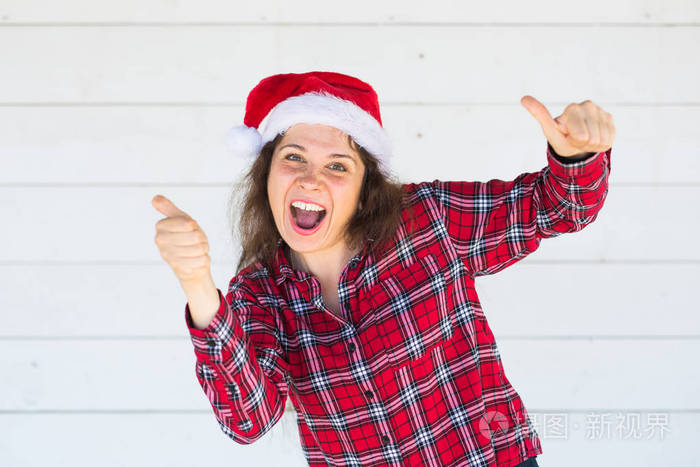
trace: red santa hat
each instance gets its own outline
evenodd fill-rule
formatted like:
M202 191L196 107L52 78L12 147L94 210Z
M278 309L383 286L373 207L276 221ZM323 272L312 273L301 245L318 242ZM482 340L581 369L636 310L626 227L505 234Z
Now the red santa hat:
M388 175L391 152L390 141L382 126L377 94L370 85L352 76L333 72L314 71L305 73L290 73L273 75L263 79L251 90L247 98L244 124L230 129L227 136L228 148L237 156L251 160L257 157L262 146L297 123L323 124L337 128L350 135L356 143L363 147L377 159L382 172ZM264 121L264 129L261 134L258 129Z

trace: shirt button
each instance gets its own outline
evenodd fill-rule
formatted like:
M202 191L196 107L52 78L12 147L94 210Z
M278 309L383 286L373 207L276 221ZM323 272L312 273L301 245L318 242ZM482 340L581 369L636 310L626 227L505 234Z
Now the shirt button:
M371 390L367 390L365 393L365 396L369 399L373 398L373 392Z
M388 436L386 435L382 435L381 439L384 444L387 444L390 440Z
M350 342L348 345L348 348L350 352L351 352L355 351L356 347L354 343Z

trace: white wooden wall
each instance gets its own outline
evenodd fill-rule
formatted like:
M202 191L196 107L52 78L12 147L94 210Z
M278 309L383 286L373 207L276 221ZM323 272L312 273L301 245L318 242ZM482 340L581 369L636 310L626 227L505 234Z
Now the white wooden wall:
M273 73L329 70L353 74L373 85L379 94L384 123L395 144L394 170L402 181L507 179L544 167L546 142L538 124L518 102L524 94L534 95L558 116L568 103L590 99L614 115L617 128L608 198L597 220L581 232L544 241L537 252L501 273L477 280L478 291L501 350L507 375L534 417L543 443L542 466L617 466L700 465L694 449L700 436L700 310L696 294L700 277L700 130L700 5L697 0L560 2L360 1L335 5L323 2L180 0L98 2L83 0L1 0L0 5L0 419L0 466L80 466L305 465L292 410L262 439L248 447L235 444L221 432L194 374L194 355L184 321L185 296L154 243L155 223L162 217L150 204L155 193L162 193L197 219L210 237L216 284L225 291L240 250L228 233L227 197L246 166L228 155L222 138L229 127L242 122L246 94L260 79ZM596 416L610 423L610 431L592 432ZM635 416L640 418L641 439L630 437ZM564 422L563 432L549 422Z

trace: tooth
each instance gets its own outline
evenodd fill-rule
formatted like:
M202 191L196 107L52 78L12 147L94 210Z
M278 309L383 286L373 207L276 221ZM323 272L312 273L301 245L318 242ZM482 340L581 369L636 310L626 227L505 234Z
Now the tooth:
M301 209L313 211L323 211L324 209L319 206L313 204L301 202L300 201L296 201L291 204L294 206Z

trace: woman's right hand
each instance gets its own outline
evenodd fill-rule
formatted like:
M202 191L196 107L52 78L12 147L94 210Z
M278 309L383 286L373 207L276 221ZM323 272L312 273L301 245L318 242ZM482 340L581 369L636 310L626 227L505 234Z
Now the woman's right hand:
M169 265L182 284L193 284L206 281L211 278L209 249L209 245L207 237L196 221L177 207L168 199L161 195L156 195L152 200L152 204L158 211L167 217L156 222L156 231L155 242L159 249L161 256Z

